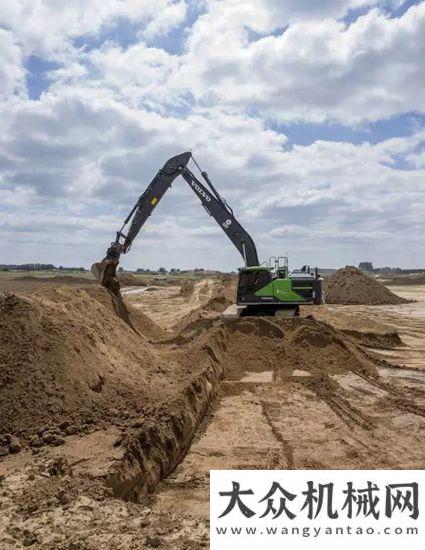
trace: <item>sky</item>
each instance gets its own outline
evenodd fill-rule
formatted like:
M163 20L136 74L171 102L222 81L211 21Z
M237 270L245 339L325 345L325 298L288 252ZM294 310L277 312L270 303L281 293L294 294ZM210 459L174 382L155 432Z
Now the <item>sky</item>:
M372 260L375 266L425 267L425 1L377 0L117 0L15 0L1 6L0 23L0 263L40 262L87 267L101 259L134 203L169 157L190 150L256 242L261 260L288 253L292 268L305 264L336 267ZM244 263L237 251L204 209L182 178L177 179L120 263L125 268L206 268L232 270Z

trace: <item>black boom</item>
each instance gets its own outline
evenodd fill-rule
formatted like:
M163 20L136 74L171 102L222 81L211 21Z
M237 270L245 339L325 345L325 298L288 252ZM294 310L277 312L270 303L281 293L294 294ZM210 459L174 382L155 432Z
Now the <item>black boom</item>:
M106 259L118 262L121 254L129 251L134 240L156 206L177 177L181 174L185 180L197 196L210 216L212 216L238 250L244 259L246 266L257 266L259 262L256 247L251 237L234 216L233 212L226 202L218 193L208 177L207 173L202 171L201 174L208 187L201 183L189 169L187 165L192 156L191 152L186 152L168 160L158 172L148 187L138 200L127 217L115 240L108 249ZM122 232L130 221L130 226L126 235Z

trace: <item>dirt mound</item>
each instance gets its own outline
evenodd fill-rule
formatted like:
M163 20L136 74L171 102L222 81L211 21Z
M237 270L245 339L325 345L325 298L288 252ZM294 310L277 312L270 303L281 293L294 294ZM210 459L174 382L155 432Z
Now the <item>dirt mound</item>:
M202 308L204 312L220 312L224 311L227 307L233 303L231 299L224 295L218 295L209 299L206 303Z
M289 335L290 344L287 350L288 357L293 367L301 368L314 375L335 374L341 374L349 372L354 372L366 375L376 375L376 369L375 365L352 340L343 333L326 323L308 319L303 319L291 324L294 329Z
M193 293L194 289L194 285L193 281L187 280L182 283L179 295L185 297L190 297Z
M227 307L233 303L233 301L221 289L207 301L180 319L173 327L174 332L179 332L185 329L188 325L192 325L205 319L211 319L218 318L221 312L223 312Z
M164 337L164 331L151 319L141 311L133 307L129 304L125 304L121 299L119 299L99 285L94 286L84 287L83 290L109 310L111 315L116 315L121 318L124 322L145 338L152 340L160 339Z
M358 269L352 266L348 266L339 270L324 281L326 302L330 304L346 304L369 305L400 304L409 302L408 301L394 294L381 283L366 275Z
M322 321L303 318L288 319L280 318L247 317L232 321L224 322L216 317L205 317L187 324L176 337L169 341L180 345L183 354L188 352L188 360L193 362L202 351L207 351L217 364L224 367L226 379L239 380L248 373L269 371L275 379L286 381L302 372L307 382L317 379L332 379L332 375L356 373L362 376L375 378L377 374L375 359L369 356L358 343L358 339Z
M41 289L25 296L6 294L0 296L0 423L3 433L16 434L25 441L42 436L42 427L76 426L85 430L89 426L103 426L145 414L155 405L167 403L192 380L212 361L232 379L239 380L243 374L252 371L271 371L275 377L285 380L299 370L316 379L347 372L376 377L373 360L366 355L350 336L324 322L308 319L287 319L247 318L228 323L220 321L220 313L233 302L234 290L233 285L223 285L216 290L211 298L180 321L173 339L139 310L125 304L99 285L87 285L78 289L67 287ZM56 439L61 431L47 434Z
M136 413L147 404L165 397L170 388L170 381L176 379L177 363L166 362L158 356L147 339L146 333L155 328L151 321L147 322L142 314L126 310L122 303L114 303L106 289L95 286L86 291L62 287L58 289L43 289L23 298L9 293L0 297L0 424L4 433L17 433L25 438L44 426L57 426L65 422L77 425L86 424L97 424Z
M399 335L395 330L382 333L369 331L363 331L351 330L343 330L344 333L349 335L361 344L362 346L371 348L388 350L403 346L405 346Z

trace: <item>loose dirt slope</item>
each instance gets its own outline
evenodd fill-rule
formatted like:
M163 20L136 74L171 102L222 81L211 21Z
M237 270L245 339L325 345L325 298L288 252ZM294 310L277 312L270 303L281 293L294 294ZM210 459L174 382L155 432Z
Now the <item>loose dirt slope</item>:
M376 365L372 359L362 352L349 337L326 323L310 319L301 318L292 320L281 319L272 321L266 318L243 318L225 326L226 352L223 357L227 370L227 379L237 378L248 373L268 370L273 372L275 378L283 381L292 376L299 368L309 375L311 382L320 385L331 374L357 373L372 378L377 376Z
M146 404L164 397L176 367L173 363L163 365L163 359L156 354L149 342L149 338L162 335L162 330L140 312L134 312L112 298L105 289L96 286L85 291L67 288L41 290L22 298L11 293L0 297L0 423L2 431L30 435L34 429L67 421L77 424L106 422L118 414L133 414Z
M341 269L325 280L325 290L326 302L330 304L378 305L407 303L406 300L394 294L381 283L364 274L358 269L352 266L348 266Z

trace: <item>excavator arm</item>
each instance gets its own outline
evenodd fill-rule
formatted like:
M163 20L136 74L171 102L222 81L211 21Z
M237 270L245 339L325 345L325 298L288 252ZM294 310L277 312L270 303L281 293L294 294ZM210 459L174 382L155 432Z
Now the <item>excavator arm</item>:
M218 193L209 178L206 172L200 171L206 185L202 184L189 169L187 165L192 156L189 151L169 159L156 175L148 187L138 200L125 220L123 225L117 233L116 238L107 251L106 256L100 263L93 264L91 270L100 283L116 294L119 294L119 283L116 273L121 254L127 253L137 235L161 199L170 187L177 176L181 175L200 200L208 214L213 217L238 250L244 259L246 266L257 266L259 262L255 245L251 237L236 219L232 210ZM130 222L129 229L125 235L124 230Z
M201 172L208 185L209 189L201 183L187 167L182 169L181 174L186 181L201 201L208 214L212 216L241 254L247 266L254 266L259 264L257 252L254 242L248 233L236 219L231 208L227 204L225 200L219 195L210 181L206 172Z

